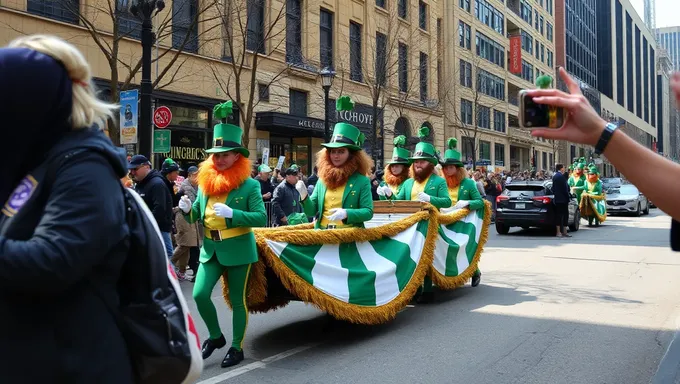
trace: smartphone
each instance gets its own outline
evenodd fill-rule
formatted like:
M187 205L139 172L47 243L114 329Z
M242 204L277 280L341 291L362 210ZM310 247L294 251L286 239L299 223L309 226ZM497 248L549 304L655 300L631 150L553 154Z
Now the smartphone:
M546 128L553 129L559 129L565 124L565 110L560 107L556 107L542 104L538 104L533 101L533 98L528 95L526 90L519 91L519 99L520 103L519 110L519 123L521 128L530 129Z

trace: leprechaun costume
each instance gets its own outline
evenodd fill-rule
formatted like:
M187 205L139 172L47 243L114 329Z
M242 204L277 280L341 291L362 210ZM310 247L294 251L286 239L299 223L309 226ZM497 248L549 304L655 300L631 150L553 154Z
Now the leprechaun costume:
M384 180L378 188L377 192L381 200L391 200L395 199L408 177L409 173L410 160L409 162L410 152L404 147L406 144L406 137L401 135L394 138L394 145L393 154L389 162L387 162L384 172ZM404 170L399 174L394 174L392 165L402 165Z
M569 178L568 183L569 187L571 188L571 192L576 194L578 203L580 206L581 196L585 188L586 177L584 173L584 170L586 166L585 162L585 158L581 157L578 161L574 166L574 170L571 177Z
M482 214L485 207L484 200L478 190L475 182L471 179L467 177L467 172L461 159L461 154L457 149L457 138L451 138L447 140L447 149L444 155L444 160L442 163L444 176L446 180L449 195L453 204L452 209L458 209L467 208L473 211L482 210ZM472 277L472 287L478 286L481 280L481 272L478 267ZM449 176L447 170L447 166L455 166L457 171L454 175Z
M451 203L446 182L443 178L431 172L424 180L418 181L412 177L405 181L395 199L400 200L412 201L418 200L429 203L439 209L451 207ZM432 170L439 161L434 146L429 143L424 141L429 134L429 128L423 126L419 131L419 139L421 140L416 146L413 156L408 159L412 163L417 160L425 160L433 164ZM415 165L411 165L411 170L415 175Z
M581 215L588 220L588 225L591 226L594 222L597 227L598 225L606 220L607 213L606 208L606 197L603 191L603 185L601 180L599 180L599 170L595 164L590 164L587 168L588 172L587 179L585 183L585 189L582 195L582 201L580 205Z
M206 152L212 155L199 166L197 199L189 208L186 203L179 202L189 224L201 220L205 229L205 237L200 254L200 265L197 272L193 295L198 310L211 335L202 345L203 359L208 358L214 351L226 345L226 341L221 331L216 310L211 298L214 287L222 276L226 276L228 292L233 312L232 322L233 336L231 347L222 361L221 367L236 365L244 358L242 346L248 319L248 310L246 306L247 286L251 265L258 260L255 238L252 228L266 226L267 217L258 182L250 177L251 164L248 159L249 151L241 145L242 128L225 122L232 111L232 101L215 106L214 115L223 122L214 126L213 145ZM225 170L225 161L233 160L234 155L239 157Z
M354 227L364 228L364 222L371 220L373 216L373 205L370 181L367 175L372 166L372 160L363 152L362 147L365 137L356 127L348 123L342 122L335 124L334 130L330 142L322 144L324 148L317 155L317 166L319 179L311 195L308 199L306 189L300 182L296 186L301 198L305 213L310 217L317 217L315 228L320 229ZM331 152L343 148L349 151L348 159L342 164L336 167L331 160ZM347 95L337 99L336 106L337 111L352 111L355 105Z

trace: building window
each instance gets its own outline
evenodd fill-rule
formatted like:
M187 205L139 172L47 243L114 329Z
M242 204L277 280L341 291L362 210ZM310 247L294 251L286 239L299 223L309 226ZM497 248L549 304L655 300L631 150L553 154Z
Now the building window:
M505 50L504 46L498 43L492 39L481 33L477 31L476 34L476 51L477 55L500 67L505 68Z
M291 89L289 91L289 112L291 115L305 117L307 116L307 104L308 96L307 92Z
M553 168L555 165L554 158L554 154L550 153L549 156L549 165L548 163L549 168Z
M547 39L551 42L553 42L553 27L551 23L549 22L547 22L546 29L546 35Z
M546 4L547 8L548 11L551 16L553 15L553 0L546 0Z
M384 9L386 8L386 0L376 0L376 6L380 7Z
M403 19L406 19L408 14L407 12L408 10L408 0L398 0L398 16Z
M301 0L287 0L286 5L286 61L291 64L295 64L299 65L303 64L302 47L302 27Z
M577 158L576 153L576 146L574 145L570 145L570 157L572 161L572 162Z
M55 20L61 21L73 24L79 24L80 0L63 0L59 1L53 0L27 0L27 11L32 14L49 18Z
M468 12L470 12L471 8L471 5L470 0L459 0L459 7Z
M522 49L531 54L533 54L533 39L531 35L527 32L523 30L521 32L521 43Z
M641 33L640 29L636 25L635 30L635 79L642 79L641 46L640 37L641 39ZM642 119L643 117L642 110L643 112L643 104L642 81L637 83L636 90L636 115ZM628 85L632 87L632 82Z
M494 159L495 157L494 165L497 166L504 166L505 152L505 147L503 144L495 143L494 146Z
M624 85L624 64L623 33L624 23L623 25L622 7L621 2L617 0L616 5L616 59L618 63L616 67L617 75L617 101L620 106L625 106Z
M538 10L534 10L535 18L534 16L535 23L534 27L538 32L539 28L539 17Z
M647 39L643 37L643 44L642 48L643 56L643 64L642 62L643 70L643 77L644 81L642 82L644 87L643 92L644 97L643 110L643 117L646 123L650 123L649 116L649 67L648 46ZM640 86L640 84L637 85Z
M540 16L540 20L539 24L541 36L542 35L544 34L544 20L543 16Z
M379 85L384 86L386 85L387 59L387 36L379 32L376 32L376 69L375 67L376 75L376 80Z
M541 62L545 63L545 47L541 42L540 47L540 58Z
M467 49L471 49L471 30L470 25L467 24L462 21L459 21L459 46Z
M472 87L472 71L471 64L460 58L460 64L459 68L460 72L460 85L470 88Z
M533 10L531 6L529 5L527 0L520 0L520 17L530 25L532 25L532 20Z
M258 89L259 101L264 102L269 102L270 99L269 86L265 84L259 83L258 84Z
M426 4L421 0L419 2L419 27L424 30L427 30L427 4Z
M141 20L131 14L128 10L132 0L116 0L116 17L119 27L119 36L132 38L140 40L141 38ZM45 2L53 2L48 0Z
M265 5L264 0L251 0L247 2L248 21L247 19L247 37L246 48L249 50L254 52L265 53L264 38L264 9Z
M419 68L420 76L420 99L424 102L428 100L428 55L420 51L420 64Z
M461 117L460 119L463 124L471 125L472 123L472 102L468 100L464 99L461 99Z
M197 53L198 51L198 23L197 16L198 0L184 0L182 1L173 1L172 30L172 40L173 48L181 50L184 43L183 51Z
M362 59L362 36L361 38L362 29L361 25L351 21L350 24L350 79L359 82L363 82Z
M494 130L498 132L506 132L506 117L505 113L500 111L494 110Z
M402 92L408 92L408 47L404 44L400 42L398 46L398 70L399 90Z
M475 0L475 14L476 18L486 25L493 29L500 34L504 36L504 17L503 13L491 5L485 0Z
M535 39L535 53L536 59L540 59L540 48L539 50L540 44L538 39Z
M320 63L322 68L333 68L333 13L322 8L320 12Z
M634 62L633 61L633 40L632 19L630 15L626 11L626 50L627 72L627 81L626 85L627 91L627 109L632 113L634 113L634 93L633 81L634 77L633 66Z
M549 166L547 162L547 154L546 152L542 152L542 165L544 170L549 168Z
M490 108L485 106L478 105L476 106L477 112L477 126L481 128L490 129Z
M547 50L547 65L551 68L553 68L553 52L549 50Z
M490 163L491 155L491 143L487 141L480 140L479 145L479 150L480 156L479 160L485 161L489 161Z
M656 86L657 88L655 72L654 70L655 66L655 51L650 44L649 51L650 49L649 60L649 67L651 70L651 87L649 91L651 100L651 106L650 104L651 114L651 125L657 128L656 105Z
M505 80L482 69L478 68L477 71L477 91L483 94L490 96L499 100L505 100Z
M530 64L523 60L522 61L522 72L521 77L525 80L533 83L534 81L534 69L533 65Z

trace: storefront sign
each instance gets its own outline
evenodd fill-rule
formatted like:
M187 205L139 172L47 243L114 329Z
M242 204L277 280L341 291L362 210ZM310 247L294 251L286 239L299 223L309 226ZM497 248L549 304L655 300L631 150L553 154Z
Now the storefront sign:
M171 144L171 130L154 130L154 138L153 153L165 153L170 152Z
M208 155L203 148L183 147L176 147L174 146L170 148L169 152L166 152L166 156L176 160L185 160L194 161L198 162L203 160L208 157Z
M503 167L504 165L504 160L495 160L495 166L498 166Z
M521 35L510 36L510 50L509 67L509 71L514 74L522 74L521 41Z
M122 145L129 144L137 144L138 110L138 90L133 90L120 92L120 116L119 120L120 134L120 142Z
M324 122L321 122L313 120L303 119L299 119L298 122L298 127L305 128L310 128L320 130L318 129L323 130L324 128Z

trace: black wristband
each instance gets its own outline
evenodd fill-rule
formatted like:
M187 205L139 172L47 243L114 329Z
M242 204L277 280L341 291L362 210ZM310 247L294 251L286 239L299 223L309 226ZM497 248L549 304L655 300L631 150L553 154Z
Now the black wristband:
M612 123L608 123L605 128L600 137L595 147L595 154L600 155L603 153L613 134L619 126Z

